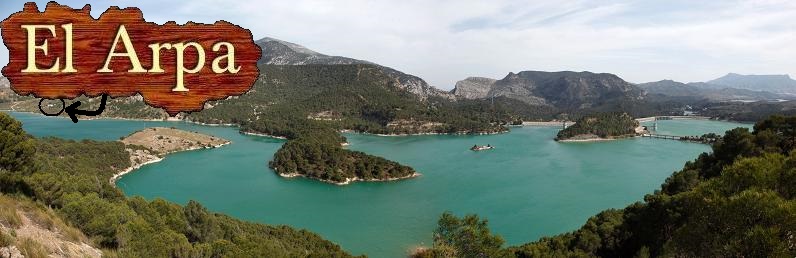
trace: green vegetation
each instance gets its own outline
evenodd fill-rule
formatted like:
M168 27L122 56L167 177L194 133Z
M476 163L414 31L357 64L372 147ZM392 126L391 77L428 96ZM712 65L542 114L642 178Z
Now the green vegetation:
M578 230L519 246L502 249L511 257L793 257L796 253L792 243L793 233L796 229L796 118L775 116L755 124L754 133L745 128L737 128L729 131L712 145L713 153L702 153L696 160L686 163L683 169L670 176L658 191L645 197L643 202L639 202L622 209L610 209L593 216ZM422 253L436 254L430 257L485 257L482 255L471 255L468 250L495 247L479 239L492 236L487 232L479 231L478 237L466 237L468 244L438 245ZM442 221L451 216L444 213ZM440 223L440 230L448 227Z
M294 140L286 143L278 151L269 165L282 175L297 174L313 178L340 183L347 183L347 179L374 180L387 180L410 177L416 174L412 168L382 158L355 151L346 150L334 145L322 144L316 144L302 140Z
M557 135L556 140L564 140L583 137L592 138L596 137L603 138L610 138L621 137L635 134L635 129L640 124L626 113L598 113L592 115L584 116L577 120L575 124L560 131Z
M363 180L381 180L410 177L416 173L410 168L388 160L363 153L343 149L340 144L346 141L340 134L341 129L369 133L390 134L439 133L493 133L507 130L485 110L474 112L478 107L471 106L467 109L461 109L450 101L436 98L421 100L415 95L397 87L397 82L377 67L369 65L332 65L276 66L265 65L260 67L262 73L267 75L255 84L251 92L239 97L213 103L213 107L202 112L190 114L188 120L205 123L232 123L241 125L241 131L285 137L289 139L276 154L270 166L283 175L294 174L339 183L356 178Z
M183 207L160 199L147 201L139 197L125 198L122 192L111 185L109 179L115 172L130 166L129 156L121 142L74 141L52 138L36 139L26 134L21 128L21 124L6 114L0 114L0 190L6 193L28 196L43 205L50 207L67 223L81 230L98 246L109 250L110 254L125 257L343 257L349 256L339 246L305 230L296 230L286 226L271 226L240 221L224 215L212 213L193 200ZM31 251L37 250L34 244L30 244Z
M772 115L787 115L789 116L796 115L796 101L774 102L759 101L750 103L737 102L704 103L698 107L700 115L726 120L752 122L760 121Z
M494 125L486 118L466 112L460 112L447 100L434 98L422 100L412 93L398 88L397 83L378 68L370 65L331 65L275 66L266 65L260 67L261 73L267 76L256 82L251 92L239 97L213 103L213 108L188 116L189 120L207 123L240 123L244 129L257 129L256 121L265 120L260 123L293 122L301 119L320 121L324 125L334 129L347 129L369 133L396 134L437 132L442 133L495 132L506 130ZM415 121L411 123L399 125L390 123L397 121ZM292 130L299 130L299 128L283 126ZM432 121L433 125L423 125Z
M210 102L205 110L187 115L186 120L214 124L235 124L241 126L241 131L285 137L290 139L275 156L271 167L283 174L298 174L334 182L344 182L355 177L365 180L407 177L415 173L410 169L384 159L343 149L338 145L346 140L338 132L344 130L380 134L407 134L430 133L454 134L471 133L495 133L507 131L506 124L519 124L523 121L548 121L554 119L574 119L588 113L621 110L629 110L633 116L644 116L652 114L668 114L684 105L678 102L648 102L624 98L614 101L608 101L587 109L566 110L550 106L533 106L519 100L504 97L454 101L438 97L423 99L404 89L400 82L379 66L364 64L351 65L316 65L284 66L264 65L259 68L264 76L257 81L249 93L222 101ZM162 111L145 105L135 98L120 98L110 100L104 116L140 119L161 119L165 117ZM25 101L14 103L17 110L38 112L37 100L24 96ZM81 99L86 109L95 109L99 102ZM364 165L365 161L375 164L371 168Z
M416 258L447 257L460 257L464 258L475 257L510 257L511 254L506 250L501 248L504 242L503 238L491 234L486 220L481 220L477 215L468 215L461 219L450 213L445 212L438 221L438 227L434 232L434 247L430 249L422 249L411 256Z

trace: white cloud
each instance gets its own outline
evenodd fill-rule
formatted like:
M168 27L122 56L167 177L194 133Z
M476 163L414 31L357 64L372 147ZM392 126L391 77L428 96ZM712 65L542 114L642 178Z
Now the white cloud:
M490 1L354 0L326 1L304 0L279 1L171 0L144 1L118 0L93 4L95 16L109 5L138 6L143 10L146 18L161 23L169 20L207 22L223 19L251 29L256 38L269 36L301 44L323 53L369 60L420 76L439 88L451 88L456 81L469 76L484 76L501 78L510 71L533 70L585 70L615 73L630 81L641 82L669 78L684 81L708 80L730 72L765 74L796 74L796 48L790 47L796 39L796 4L792 1L617 1L535 1L501 0ZM7 60L4 51L0 51L0 60ZM75 8L83 3L68 2Z

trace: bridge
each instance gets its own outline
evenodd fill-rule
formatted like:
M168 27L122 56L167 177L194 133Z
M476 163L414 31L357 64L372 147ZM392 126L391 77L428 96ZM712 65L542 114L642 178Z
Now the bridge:
M710 118L711 117L701 116L655 116L651 117L647 117L634 119L639 122L652 122L660 120L683 120L687 119L704 120L709 120Z
M635 119L640 123L645 122L651 122L653 123L649 129L647 125L643 127L648 131L639 135L642 137L661 139L695 142L709 144L713 142L716 139L705 139L698 136L684 136L670 135L653 133L658 130L658 120L683 120L688 119L703 120L707 120L711 117L699 116L654 116L650 117L639 118Z
M684 120L688 119L701 120L707 120L711 117L699 116L653 116L651 117L646 117L634 119L639 123L648 122L653 122L652 127L652 131L657 131L658 127L657 120ZM675 137L681 137L679 136L663 135L662 137L652 137L655 138L660 138L671 139L663 137L663 136L670 137L668 136ZM657 135L656 133L651 135Z

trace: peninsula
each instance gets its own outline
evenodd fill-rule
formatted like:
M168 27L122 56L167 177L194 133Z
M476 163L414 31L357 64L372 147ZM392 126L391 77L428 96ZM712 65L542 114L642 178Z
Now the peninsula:
M119 140L125 145L125 149L130 155L131 166L113 175L110 179L112 183L120 177L128 173L145 165L161 161L168 154L184 151L209 148L216 148L230 143L230 141L216 137L172 128L156 127L143 129Z

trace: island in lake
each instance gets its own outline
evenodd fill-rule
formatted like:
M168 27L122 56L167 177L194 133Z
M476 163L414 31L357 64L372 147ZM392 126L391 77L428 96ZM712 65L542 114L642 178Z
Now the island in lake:
M325 144L309 143L305 140L287 141L283 146L274 156L274 160L269 164L280 176L288 178L301 176L339 185L344 185L358 181L391 181L416 177L420 175L411 167L379 157L366 154L362 152L343 149L338 145L332 144Z
M567 142L592 141L610 140L620 138L633 137L639 133L644 129L639 127L639 122L626 113L597 113L582 117L577 120L575 124L560 131L555 139L556 141Z
M123 170L116 174L111 178L111 182L128 173L145 165L161 161L165 155L177 152L209 148L216 148L230 143L230 141L217 137L191 132L181 130L173 128L155 127L141 130L124 137L120 141L125 145L125 149L130 155L131 166Z

